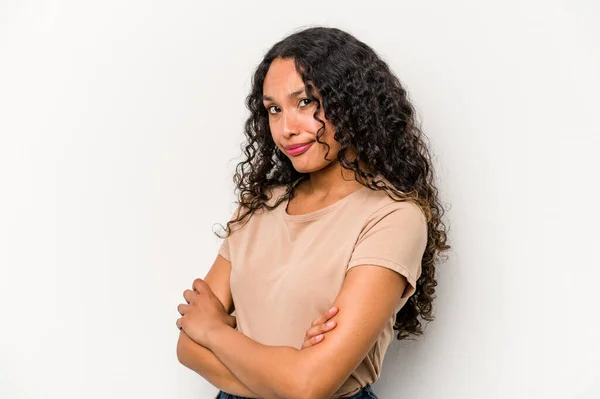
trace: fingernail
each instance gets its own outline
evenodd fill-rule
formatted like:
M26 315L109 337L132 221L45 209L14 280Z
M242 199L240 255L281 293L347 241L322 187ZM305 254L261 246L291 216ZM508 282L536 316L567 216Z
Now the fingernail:
M335 325L335 321L330 321L327 323L327 327L333 327Z
M322 339L323 337L323 335L321 334L318 335L314 338L318 341Z

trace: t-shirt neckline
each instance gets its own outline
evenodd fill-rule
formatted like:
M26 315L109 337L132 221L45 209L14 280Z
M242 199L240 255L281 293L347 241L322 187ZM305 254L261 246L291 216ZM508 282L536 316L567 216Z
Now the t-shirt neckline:
M335 202L323 208L308 213L297 215L291 215L287 213L287 207L289 202L289 198L284 200L281 205L283 218L288 221L295 222L299 222L311 220L316 219L323 215L328 213L334 210L355 196L359 193L369 189L367 186L361 186L361 187L347 195Z

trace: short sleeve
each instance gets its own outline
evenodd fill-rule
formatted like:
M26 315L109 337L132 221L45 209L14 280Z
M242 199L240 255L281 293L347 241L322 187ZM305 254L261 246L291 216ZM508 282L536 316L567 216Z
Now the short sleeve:
M231 262L230 255L229 242L229 238L224 238L219 248L218 253L224 258L228 261Z
M228 261L231 262L230 239L233 233L234 234L236 230L239 226L239 221L237 224L231 225L231 232L229 236L223 239L219 248L218 251L219 254ZM232 215L229 220L231 221L238 218L242 210L242 206L238 203ZM241 223L244 224L243 220Z
M375 265L388 268L395 271L405 277L409 283L401 298L409 298L416 291L416 281L420 277L422 259L427 243L427 224L421 209L415 204L408 202L394 202L381 208L370 216L362 230L356 243L348 265L347 270L360 265Z

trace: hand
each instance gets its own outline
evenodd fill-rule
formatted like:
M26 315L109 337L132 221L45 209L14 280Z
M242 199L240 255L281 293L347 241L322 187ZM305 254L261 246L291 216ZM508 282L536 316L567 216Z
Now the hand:
M179 329L184 331L192 340L201 345L205 346L209 333L219 328L226 326L232 326L235 322L235 317L228 315L225 310L221 302L214 294L208 285L201 279L195 279L191 290L185 290L183 295L187 303L178 305L178 310L182 317L176 320L176 324Z
M322 341L325 333L334 329L338 324L334 321L327 321L336 315L338 311L338 307L332 307L312 322L311 327L307 330L302 347L304 349L315 345Z

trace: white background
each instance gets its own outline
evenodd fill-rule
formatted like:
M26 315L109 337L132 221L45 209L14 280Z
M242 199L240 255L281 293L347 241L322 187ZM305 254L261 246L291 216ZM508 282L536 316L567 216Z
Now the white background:
M239 155L246 112L244 104L253 70L269 47L298 28L320 24L346 29L380 53L408 88L434 151L444 201L450 204L452 258L440 267L436 319L418 341L393 344L388 350L383 375L374 388L382 399L600 398L598 303L598 174L600 66L600 7L597 1L370 1L359 6L346 2L279 2L203 4L199 1L14 1L1 0L0 15L0 398L212 398L217 390L176 361L176 306L183 301L181 294L196 277L203 277L214 258L220 241L213 233L215 223L225 223L233 210L233 171Z

